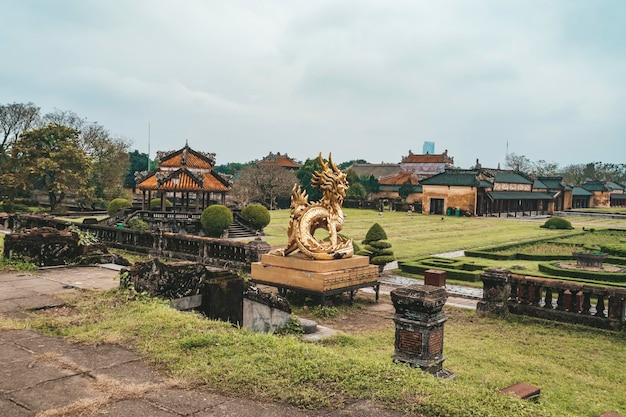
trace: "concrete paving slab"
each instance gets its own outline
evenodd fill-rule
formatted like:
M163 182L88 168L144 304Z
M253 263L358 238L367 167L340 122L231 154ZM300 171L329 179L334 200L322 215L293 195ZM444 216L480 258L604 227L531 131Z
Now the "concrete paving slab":
M20 406L9 400L4 399L0 398L0 415L8 417L31 417L35 415L35 413L24 408Z
M0 313L6 315L5 313L12 312L18 310L20 307L17 303L12 300L0 300Z
M31 290L19 289L12 287L8 289L0 287L2 290L0 293L0 301L7 300L12 300L18 298L25 298L38 295L41 293Z
M75 375L67 377L52 380L24 389L18 391L12 392L10 398L32 410L37 412L62 407L83 399L95 398L103 395L91 388L90 379L83 375Z
M153 404L142 400L125 400L112 404L108 405L98 412L96 415L104 415L108 417L128 417L132 416L159 417L179 417L182 415L165 410L164 410Z
M163 381L163 377L157 372L144 363L139 361L134 361L116 365L108 368L99 369L93 372L95 377L104 376L123 382L140 384L143 383L157 383Z
M92 346L80 345L74 345L74 349L65 352L64 358L73 363L83 368L88 368L94 370L98 370L141 360L136 354L129 350L115 345L104 345Z
M30 359L27 354L25 354L24 350L15 345L11 343L10 344L0 345L0 349L2 349L2 354L0 357L0 367L2 368L6 365L12 363L26 361Z
M198 390L174 389L164 389L151 392L145 397L146 400L157 405L162 408L169 410L175 411L184 415L191 415L231 400L222 396L215 394Z
M32 274L20 273L16 273L2 272L4 273L0 273L0 283L19 281L32 278L33 276Z
M120 272L109 268L104 268L97 266L86 266L84 267L67 267L59 268L39 269L38 274L41 278L61 284L84 289L97 289L106 290L119 287L119 282L116 278Z
M10 343L30 338L38 337L42 335L34 331L28 330L4 330L0 332L0 344L5 343Z
M0 372L0 392L7 393L17 392L32 388L48 382L57 380L76 375L76 372L65 369L60 369L50 364L39 361L37 361L31 360L16 361L4 364Z
M382 415L389 417L403 417L405 414L395 411L384 409L374 405L368 401L359 401L350 405L349 405L342 409L334 411L326 415L329 417L378 417Z
M239 417L243 416L266 417L305 417L309 416L301 410L291 406L275 403L260 403L251 401L244 399L236 399L216 405L216 406L204 411L199 412L193 417Z
M40 334L36 334L33 336L17 340L13 343L34 354L42 354L47 353L62 354L73 349L73 345L64 340L63 338L50 336Z
M19 308L27 310L33 310L58 307L65 305L65 302L51 296L47 295L35 295L35 296L24 298L18 298L11 301L15 302L19 307Z

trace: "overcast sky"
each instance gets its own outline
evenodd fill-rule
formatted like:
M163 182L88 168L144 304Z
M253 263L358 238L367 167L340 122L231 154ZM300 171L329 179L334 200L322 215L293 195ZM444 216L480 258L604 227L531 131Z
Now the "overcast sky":
M447 149L458 167L469 168L479 158L482 166L495 167L504 161L506 151L538 160L566 165L593 161L626 163L626 0L501 1L337 0L164 1L154 0L0 0L0 104L34 102L45 113L56 109L72 111L132 141L132 148L147 153L149 137L152 157L159 150L176 150L188 143L193 149L217 153L217 164L257 160L271 152L286 153L300 161L331 152L336 163L359 158L372 163L396 163L411 150L421 154L424 141L434 141L436 154Z

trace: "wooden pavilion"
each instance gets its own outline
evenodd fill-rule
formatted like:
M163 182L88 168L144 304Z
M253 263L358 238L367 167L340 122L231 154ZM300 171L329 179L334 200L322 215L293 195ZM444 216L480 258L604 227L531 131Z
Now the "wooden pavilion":
M226 193L230 191L229 181L213 170L215 163L215 154L199 152L192 149L186 144L184 148L177 151L163 152L157 152L157 158L158 168L154 171L138 173L137 188L142 194L142 210L148 210L150 201L155 198L161 198L161 211L167 211L167 201L170 200L175 211L200 212L213 203L225 204Z

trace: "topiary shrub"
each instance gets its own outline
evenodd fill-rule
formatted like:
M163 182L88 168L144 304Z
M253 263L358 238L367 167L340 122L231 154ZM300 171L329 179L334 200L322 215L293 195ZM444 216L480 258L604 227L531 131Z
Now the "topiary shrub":
M574 228L568 220L564 218L560 217L551 217L541 226L542 228L555 229L564 229L569 230L574 229Z
M149 210L153 211L157 211L161 210L161 199L159 198L155 198L150 200L149 206ZM166 199L165 201L166 205L166 209L168 208L172 208L173 206L172 202Z
M149 226L147 222L139 218L133 218L129 220L128 219L127 225L130 229L137 230L145 231L149 230Z
M378 223L374 223L370 228L367 233L365 238L362 243L367 244L372 241L382 240L386 240L387 236L383 228Z
M369 256L371 264L378 265L380 274L382 274L385 265L395 260L395 257L392 250L390 249L392 245L385 240L387 236L383 228L376 222L368 231L365 238L362 243L365 244L364 248L356 253L358 255Z
M118 212L120 210L124 208L127 208L132 207L132 203L128 199L122 198L115 198L108 204L107 209L107 213L111 216Z
M241 216L250 223L256 228L260 230L269 224L271 219L269 210L265 207L261 205L257 204L247 205L241 212Z
M203 228L209 237L220 237L224 231L233 223L233 217L232 213L228 207L221 205L213 205L206 208L202 213L200 220Z

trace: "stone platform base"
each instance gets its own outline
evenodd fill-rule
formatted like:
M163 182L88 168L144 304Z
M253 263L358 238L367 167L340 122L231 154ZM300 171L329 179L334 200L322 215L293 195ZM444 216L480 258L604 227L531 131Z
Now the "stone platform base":
M353 292L360 288L369 287L374 287L378 301L378 267L369 263L369 258L364 256L355 256L346 259L328 260L310 260L299 254L291 255L286 257L270 254L263 254L260 262L251 263L251 277L254 282L284 289L304 292L322 296L322 303L327 296L350 291L353 298Z

